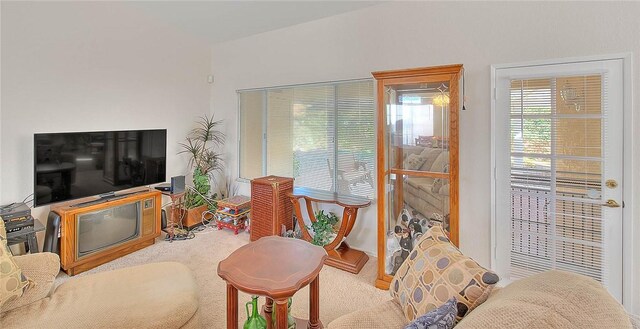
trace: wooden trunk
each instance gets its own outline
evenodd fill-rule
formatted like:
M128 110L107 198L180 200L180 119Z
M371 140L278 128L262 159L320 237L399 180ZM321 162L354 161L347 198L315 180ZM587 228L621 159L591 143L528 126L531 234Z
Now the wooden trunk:
M293 206L287 194L293 192L293 178L270 176L260 178L257 178L251 181L251 213L250 240L254 241L264 236L276 235L280 235L282 230L282 224L289 230L293 229Z

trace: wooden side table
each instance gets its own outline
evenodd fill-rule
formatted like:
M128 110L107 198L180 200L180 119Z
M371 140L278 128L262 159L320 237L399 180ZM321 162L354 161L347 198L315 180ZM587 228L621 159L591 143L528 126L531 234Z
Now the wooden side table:
M232 253L218 265L218 275L227 282L227 329L238 329L238 290L255 295L267 296L267 301L264 310L268 325L270 329L273 303L276 303L276 329L287 329L287 307L288 299L304 286L310 285L310 317L308 321L296 318L296 328L320 329L324 327L319 319L319 273L327 256L326 250L302 240L272 236L268 236L243 246Z
M344 207L342 222L340 228L332 242L324 246L329 256L326 261L326 264L351 273L358 274L369 258L365 253L359 250L353 249L343 240L349 235L356 221L358 209L370 206L371 201L367 199L353 196L342 195L332 192L302 188L294 188L293 192L289 194L295 210L297 221L302 233L302 238L311 243L312 238L305 225L299 201L300 198L305 200L309 220L315 223L316 219L313 211L312 202L336 204Z
M10 245L20 243L24 243L26 252L34 253L38 253L39 251L36 233L45 230L44 225L40 223L39 219L33 218L34 223L33 227L23 229L19 231L7 233L7 244Z
M182 225L182 219L181 217L183 213L182 210L183 209L185 192L181 192L175 193L163 192L162 194L170 197L171 201L171 213L169 217L168 215L167 225L164 230L169 236L169 241L172 242L175 236L174 230L176 226Z

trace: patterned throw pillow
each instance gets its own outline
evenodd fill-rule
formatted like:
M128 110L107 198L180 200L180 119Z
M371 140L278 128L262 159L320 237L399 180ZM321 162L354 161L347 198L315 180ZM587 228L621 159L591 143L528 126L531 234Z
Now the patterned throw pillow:
M15 262L7 244L4 222L1 218L0 221L0 307L8 301L21 297L30 285L30 281L23 275L20 269Z
M472 259L463 255L451 242L441 227L433 225L423 236L397 271L392 281L390 290L392 297L398 301L407 319L411 321L415 320L420 314L424 314L446 303L452 297L456 298L458 311L457 320L461 319L470 311L485 301L499 279L496 274L482 267Z
M417 170L424 164L427 159L428 158L418 155L414 154L410 154L407 158L405 162L405 169L410 170Z
M405 327L404 329L453 329L456 323L457 305L456 297L452 297L443 305L435 309L430 311L426 314L419 317Z

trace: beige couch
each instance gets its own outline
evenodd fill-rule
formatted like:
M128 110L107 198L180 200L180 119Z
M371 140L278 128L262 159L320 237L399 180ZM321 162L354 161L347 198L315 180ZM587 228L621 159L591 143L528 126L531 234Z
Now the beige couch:
M447 180L441 180L439 184L434 178L426 177L408 177L403 181L404 195L404 200L406 204L423 215L424 217L429 219L434 218L434 213L442 215L444 209L448 214L449 204L449 185ZM414 146L404 146L405 163L408 157L414 155L421 156L425 161L417 170L424 171L439 172L443 172L445 166L449 161L449 151L437 148ZM409 170L414 168L405 168Z
M155 263L72 278L56 287L54 281L59 271L60 264L58 255L51 253L37 253L13 258L28 278L36 283L18 299L9 302L0 308L0 328L6 329L15 328L166 328L201 328L198 312L199 306L196 282L192 273L186 266L178 263Z
M597 329L610 328L623 329L627 328L640 329L640 320L635 316L628 315L620 304L595 280L575 274L557 271L551 271L520 280L500 289L496 288L485 302L472 311L456 325L455 329L529 329L556 328ZM402 328L409 323L405 317L398 303L391 300L374 307L354 312L343 316L333 321L328 325L328 329L375 329Z

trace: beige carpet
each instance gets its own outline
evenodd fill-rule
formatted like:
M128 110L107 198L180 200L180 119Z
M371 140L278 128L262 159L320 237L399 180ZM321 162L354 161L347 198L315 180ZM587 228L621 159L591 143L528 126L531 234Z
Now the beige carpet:
M235 237L232 231L208 229L200 233L192 240L168 242L160 239L154 245L128 255L76 276L80 276L153 262L172 261L183 263L193 270L201 288L200 293L201 304L200 309L204 328L226 328L226 296L225 283L217 274L217 264L234 250L249 242L249 235L244 232ZM372 257L357 276L328 266L323 267L320 277L320 308L321 320L325 326L331 321L340 316L359 309L375 305L390 299L388 292L373 287L376 274L376 259ZM308 309L309 289L305 287L294 296L292 307L292 314L297 317L308 318ZM246 319L244 303L251 300L249 295L239 293L239 308L240 328ZM56 281L57 284L74 279L61 272ZM261 297L260 306L265 302Z

